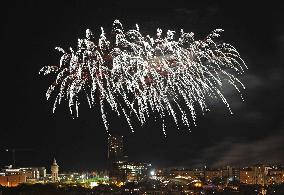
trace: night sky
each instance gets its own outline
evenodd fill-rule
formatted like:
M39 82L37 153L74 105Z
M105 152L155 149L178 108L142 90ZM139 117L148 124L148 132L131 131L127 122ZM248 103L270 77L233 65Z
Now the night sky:
M135 126L135 133L131 133L130 129L121 118L111 117L111 132L125 137L125 153L131 161L149 162L158 167L199 167L205 165L215 167L226 165L243 165L257 163L284 163L284 22L284 8L279 1L266 1L253 4L245 1L190 1L165 3L149 1L126 2L117 0L112 2L106 0L99 3L94 1L26 1L12 2L3 8L8 12L2 16L2 37L1 80L1 95L4 99L1 103L0 167L12 163L12 156L10 152L4 152L6 148L24 149L16 152L16 165L21 166L46 166L48 169L55 156L62 171L101 169L106 167L107 151L107 135L102 122L99 109L89 110L85 99L82 100L79 119L73 119L69 114L67 104L61 104L53 115L52 112L53 101L46 101L45 92L55 77L41 77L38 72L42 66L58 64L60 55L53 47L59 46L65 48L76 47L77 38L82 37L88 27L98 34L101 26L109 30L114 19L119 19L127 29L133 27L138 23L143 33L155 35L157 27L177 31L181 28L188 32L194 32L197 38L202 38L216 28L225 29L220 40L234 45L240 53L249 68L244 75L239 77L247 88L243 91L244 103L232 87L225 88L224 93L232 107L233 115L231 115L221 100L210 103L211 112L197 115L197 127L192 126L191 134L186 128L177 129L172 121L168 119L167 138L163 137L161 123L154 123L153 117L144 127Z

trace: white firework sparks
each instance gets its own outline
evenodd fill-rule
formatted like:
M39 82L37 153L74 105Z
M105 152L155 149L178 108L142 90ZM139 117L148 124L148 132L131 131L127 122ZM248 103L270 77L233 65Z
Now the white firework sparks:
M109 126L107 118L106 105L119 115L123 115L133 132L132 121L133 117L137 118L142 125L148 120L151 114L159 115L163 122L162 127L166 136L164 119L166 115L171 116L178 127L180 121L189 128L191 122L195 124L197 106L203 112L209 111L207 98L220 98L230 111L230 107L222 92L222 85L224 81L228 82L240 93L238 86L245 88L241 81L233 74L242 74L247 67L236 49L230 44L216 42L215 40L223 30L217 28L202 40L194 40L194 33L186 33L181 29L179 38L175 38L175 31L168 30L165 34L161 29L157 29L156 37L142 35L137 24L135 29L125 31L119 20L115 20L109 38L102 27L99 39L95 40L92 32L87 28L85 39L78 39L78 47L75 51L71 48L67 51L58 47L54 48L63 53L58 66L45 66L39 71L44 75L51 73L57 73L57 78L47 91L46 96L48 100L53 91L57 91L53 112L62 100L68 100L70 113L78 117L79 94L85 94L90 107L95 107L95 103L99 102L103 122L107 131Z

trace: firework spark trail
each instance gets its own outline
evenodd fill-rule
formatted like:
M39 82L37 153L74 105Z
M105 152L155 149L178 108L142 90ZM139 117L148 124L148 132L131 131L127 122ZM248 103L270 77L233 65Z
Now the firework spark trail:
M220 98L230 111L230 107L222 92L222 82L226 81L230 84L240 93L239 85L243 88L246 88L233 74L242 74L247 67L236 49L230 44L214 42L223 30L217 28L202 40L194 40L194 33L185 33L182 29L179 38L175 40L175 32L168 30L164 37L162 29L158 29L155 37L141 35L138 24L135 29L125 31L119 20L115 20L109 38L102 27L99 41L95 40L92 32L87 28L85 39L78 39L78 46L75 52L71 47L68 52L58 47L54 48L63 53L58 66L45 66L39 71L44 75L51 73L57 73L56 81L48 89L46 95L48 100L54 90L58 91L55 101L53 111L55 111L57 104L60 104L62 99L67 100L69 104L70 113L78 117L79 94L84 92L91 108L95 106L96 99L99 98L99 104L104 124L107 131L109 125L107 120L106 105L119 115L123 115L132 130L131 118L136 117L142 125L147 121L151 113L158 114L163 122L163 132L166 136L164 119L166 115L171 116L178 127L180 121L189 128L191 122L195 123L197 106L204 112L209 110L206 103L207 97Z

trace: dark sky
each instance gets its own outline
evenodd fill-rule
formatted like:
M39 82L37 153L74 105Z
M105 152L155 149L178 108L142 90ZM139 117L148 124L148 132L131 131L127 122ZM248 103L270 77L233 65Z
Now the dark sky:
M14 1L2 8L8 12L2 16L2 49L1 70L2 86L1 95L3 99L1 105L0 166L11 164L11 153L5 152L5 148L32 149L27 151L16 151L16 163L20 166L45 166L49 169L53 157L56 157L62 170L88 170L106 167L107 145L107 135L98 109L89 110L83 100L79 118L74 120L69 114L67 105L60 105L55 114L52 114L52 102L46 101L45 93L53 77L43 77L37 74L41 67L58 63L60 54L53 49L56 45L64 48L75 47L77 38L84 36L85 29L89 28L98 33L100 26L104 26L106 30L110 28L114 19L120 19L127 29L138 23L142 32L155 34L157 28L177 30L181 28L189 32L193 31L197 38L201 38L216 28L225 29L220 40L233 44L240 52L249 68L244 75L239 77L247 87L244 93L244 103L232 88L226 88L224 92L235 114L230 115L225 105L218 101L210 104L211 112L197 117L197 127L192 127L191 134L185 129L177 130L172 121L168 122L168 138L163 137L161 125L151 120L143 127L137 126L135 133L131 133L127 125L118 118L111 118L111 131L125 136L125 153L130 160L150 162L155 166L182 167L237 165L257 163L284 163L284 64L283 60L284 50L284 6L278 1L266 1L262 3L247 3L250 1L172 1L168 3L149 1L126 2L117 0L112 2L106 0L99 3L94 1Z

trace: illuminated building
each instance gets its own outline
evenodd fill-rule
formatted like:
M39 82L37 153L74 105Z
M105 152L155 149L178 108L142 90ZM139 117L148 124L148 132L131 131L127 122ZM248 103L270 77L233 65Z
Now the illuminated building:
M262 166L255 166L247 168L244 169L240 171L240 180L242 183L251 184L258 184L263 186L267 185L268 179L269 178L268 175L269 171L271 168L266 166L260 165Z
M25 183L26 181L26 175L22 173L18 173L20 174L8 175L0 175L0 185L10 187L14 187L22 183Z
M205 173L205 177L206 181L212 181L212 179L216 178L220 178L222 177L222 173L221 170L206 170Z
M55 157L53 163L51 166L51 174L52 182L56 182L59 181L58 177L59 167L56 162L56 161Z
M124 180L124 178L122 178L122 176L118 168L119 162L122 162L123 160L123 136L109 136L108 139L108 164L109 178L112 182Z
M25 183L27 178L25 173L19 169L4 169L2 173L0 173L0 185L10 187L14 187L22 183Z
M46 168L44 167L38 167L39 175L40 179L42 179L46 178Z
M140 163L128 162L126 157L123 154L123 136L109 136L108 141L108 164L109 178L110 182L116 183L127 182L138 181L148 176L148 172L149 168L152 165L145 163Z
M16 168L17 169L13 168L10 167L6 169L2 169L2 173L0 173L1 178L0 179L0 185L7 186L16 186L21 183L26 183L26 182L30 183L30 182L34 183L37 182L42 181L45 179L46 175L46 171L45 167L34 167Z
M240 171L240 182L243 183L250 184L254 184L255 182L253 169L251 168L246 168L241 170Z
M274 168L275 169L271 169L270 168L269 173L267 177L267 183L270 184L279 184L284 183L284 169Z
M223 168L222 171L222 178L227 179L227 182L236 181L240 181L240 169L235 167L229 166L227 166Z
M108 141L108 160L112 162L116 162L122 160L123 158L123 136L109 136Z
M46 176L46 171L45 167L26 167L24 168L19 168L22 172L26 174L27 178L27 181L34 181L43 180Z
M122 161L120 161L116 163L118 171L119 171L120 179L120 181L127 182L132 182L139 181L149 176L149 170L151 166L151 164L145 163L138 163Z
M267 181L267 177L266 177L268 174L269 167L266 167L262 165L263 166L256 166L252 167L254 172L254 184L259 184L263 186L266 185Z

